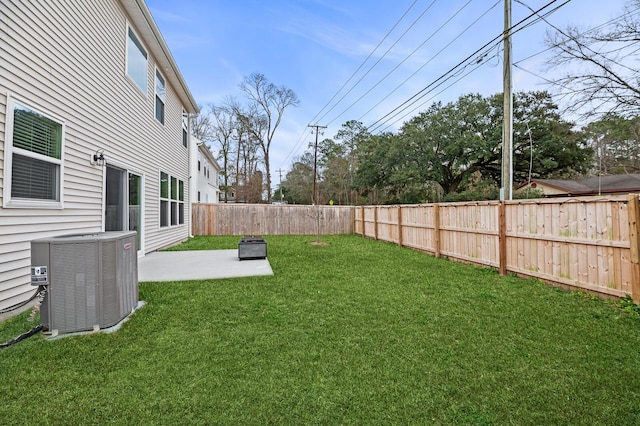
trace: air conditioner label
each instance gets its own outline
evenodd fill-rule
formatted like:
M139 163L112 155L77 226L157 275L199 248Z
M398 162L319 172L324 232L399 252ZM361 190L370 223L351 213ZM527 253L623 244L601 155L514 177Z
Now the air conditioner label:
M46 283L48 280L47 266L32 266L31 269L31 282L40 284L41 283Z

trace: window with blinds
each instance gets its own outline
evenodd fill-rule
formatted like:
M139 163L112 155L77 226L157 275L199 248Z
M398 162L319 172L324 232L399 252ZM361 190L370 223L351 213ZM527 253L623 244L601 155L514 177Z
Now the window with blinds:
M29 201L60 202L61 186L61 175L63 140L63 125L31 108L10 101L8 105L13 114L13 120L8 123L13 126L10 130L11 137L10 182L10 189L9 202L24 200Z

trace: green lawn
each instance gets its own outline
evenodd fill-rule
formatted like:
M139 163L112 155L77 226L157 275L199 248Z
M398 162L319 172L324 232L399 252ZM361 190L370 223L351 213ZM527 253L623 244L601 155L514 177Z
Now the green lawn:
M192 282L141 283L139 297L147 303L121 330L112 334L98 334L48 341L37 335L0 352L0 424L294 424L438 424L625 425L640 424L640 317L613 304L560 291L531 280L499 276L495 271L447 261L392 245L351 236L323 236L326 247L309 245L316 237L266 237L274 276ZM193 249L237 247L238 237L195 238L184 246ZM1 343L33 326L24 315L0 325Z

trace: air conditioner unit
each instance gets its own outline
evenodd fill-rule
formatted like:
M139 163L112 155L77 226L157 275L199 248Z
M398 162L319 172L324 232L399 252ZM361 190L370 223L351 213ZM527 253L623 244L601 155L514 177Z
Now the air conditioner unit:
M100 233L70 235L34 240L31 244L32 285L44 285L48 286L40 311L42 325L53 334L102 329L115 325L136 309L138 301L138 282L136 232L104 232Z

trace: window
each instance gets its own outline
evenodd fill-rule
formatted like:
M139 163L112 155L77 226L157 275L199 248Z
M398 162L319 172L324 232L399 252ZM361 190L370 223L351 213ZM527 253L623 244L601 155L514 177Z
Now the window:
M184 200L184 185L183 181L180 180L178 183L178 201L179 199L178 206L179 211L178 218L178 223L180 224L184 224L185 209Z
M185 218L184 187L184 182L161 171L160 176L160 227L166 227L184 224Z
M177 193L177 180L175 177L171 177L171 200L172 198L171 207L171 225L178 225L178 212Z
M146 95L147 92L147 54L140 41L130 27L128 28L127 51L127 74Z
M182 116L182 142L184 147L187 147L188 141L188 115L183 109Z
M168 210L169 200L168 202L169 194L169 178L167 173L161 172L160 177L160 226L164 227L169 225L168 220Z
M160 123L164 124L164 115L166 95L165 81L156 68L155 83L155 117Z
M5 174L4 179L7 184L5 188L4 206L7 207L39 204L45 207L62 208L61 196L62 180L62 157L64 133L64 125L60 122L49 117L31 108L16 102L10 98L7 107L8 114L7 127L7 148L5 152Z
M198 161L198 171L202 170L201 169L201 163L199 159Z

